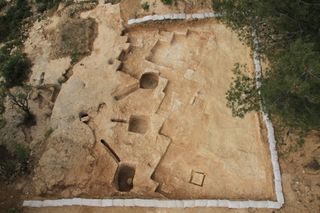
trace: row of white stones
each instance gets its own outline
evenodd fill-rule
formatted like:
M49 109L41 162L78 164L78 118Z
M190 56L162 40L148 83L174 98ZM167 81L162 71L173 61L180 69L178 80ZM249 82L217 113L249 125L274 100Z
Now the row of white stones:
M276 142L272 123L267 114L262 112L263 118L267 128L269 147L274 177L274 182L276 197L276 201L251 201L253 200L246 201L224 200L205 200L201 199L193 200L168 200L146 199L89 199L75 198L51 200L27 200L23 202L23 207L46 207L69 206L78 205L83 206L106 207L147 207L170 208L179 208L202 207L214 207L237 208L266 208L277 209L281 208L284 203L284 198L282 190L281 175L276 148ZM257 80L261 77L262 71L261 62L258 53L254 51L254 61L256 76ZM173 19L183 19L187 18L187 15L183 16L183 14L173 14L169 17L176 17ZM132 21L128 24L135 24L144 22L147 20L151 21L150 17L145 19L141 22L141 18L138 22ZM192 19L201 19L203 16L191 14ZM257 81L257 87L261 87L259 81ZM257 44L257 40L255 36L254 42ZM211 12L211 17L216 17L220 15L213 16ZM164 19L155 19L158 20L166 20Z
M263 119L266 125L267 130L269 147L271 158L272 167L274 176L274 185L276 196L276 198L277 202L281 204L281 207L284 203L284 198L281 180L281 174L276 146L276 142L274 133L274 129L271 121L269 118L268 114L267 114L262 111L261 114L262 112ZM254 52L253 56L255 68L256 86L258 89L261 85L261 83L260 79L262 75L262 69L260 57L256 50ZM256 47L254 48L259 48L258 38L257 37L255 33L253 35L253 40Z
M194 20L198 19L215 18L220 16L221 15L213 12L206 12L204 13L196 13L192 14L178 13L173 14L155 15L151 15L145 16L141 18L133 19L128 20L128 25L139 24L146 22L154 21L171 20Z
M34 200L24 201L23 206L26 207L48 207L71 206L82 206L105 207L147 207L170 208L182 208L205 207L210 207L237 208L263 208L276 209L281 208L281 204L279 202L269 201L241 201L219 200L167 200L145 199L90 199L74 198L69 199L49 200L38 201L40 200Z

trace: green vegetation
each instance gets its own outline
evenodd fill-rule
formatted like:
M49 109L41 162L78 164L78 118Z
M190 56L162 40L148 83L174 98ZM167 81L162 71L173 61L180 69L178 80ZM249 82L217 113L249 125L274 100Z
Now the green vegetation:
M256 84L254 79L250 78L247 74L247 69L246 65L236 64L233 70L234 76L231 86L232 89L228 90L226 95L227 101L227 106L232 109L233 116L237 116L243 118L247 112L254 111L258 111L260 108L260 95L256 89Z
M19 213L23 211L18 208L10 208L9 210L8 208L8 213Z
M263 110L280 118L286 125L306 130L315 129L320 129L320 42L319 38L320 20L320 4L312 0L285 0L281 1L273 0L268 1L254 0L241 0L237 1L227 0L214 0L213 5L216 11L222 14L222 20L230 27L237 32L241 40L245 42L253 48L258 51L263 59L267 59L269 66L260 80L262 87L258 89L251 85L254 79L240 72L236 72L235 79L227 93L228 106L232 109L235 116L242 116L246 113L253 110L258 110L257 106L260 99L254 95L260 93L264 108ZM253 42L253 33L258 37L258 45Z
M26 148L20 144L17 144L15 148L13 153L10 153L5 146L1 145L0 146L0 178L8 179L25 173L28 172L28 167L30 155L30 151Z
M147 2L145 2L141 5L144 10L148 11L150 7L149 3Z
M32 87L27 85L23 85L19 90L18 92L11 92L10 90L6 90L6 94L11 103L23 112L23 119L22 124L26 126L32 126L36 124L36 118L34 114L30 111L29 102L29 97L32 91Z
M37 5L37 9L39 12L43 12L50 9L55 8L57 8L59 5L61 1L62 0L36 0Z
M10 88L14 86L22 85L23 81L27 78L31 65L30 61L25 54L19 51L17 51L9 55L9 52L6 56L5 54L0 56L3 59L2 64L0 61L0 74L4 79L4 83L5 87Z
M7 4L7 1L5 0L0 0L0 9L4 8Z
M174 0L161 0L163 4L168 5L172 5Z
M6 12L5 15L1 15L0 18L0 42L3 42L11 40L20 40L23 35L22 32L21 28L23 24L23 20L31 15L30 6L28 5L28 1L22 0L14 0L12 4Z
M10 92L10 88L16 86L23 86L23 83L28 76L31 65L30 61L25 54L24 54L19 50L14 51L10 54L12 52L12 48L8 48L8 45L6 45L0 49L0 110L0 129L6 125L6 121L3 116L5 109L4 105L5 97L9 97L9 99L13 104L18 106L24 112L23 117L24 119L22 123L27 126L31 126L35 124L35 118L28 108L20 107L28 103L27 97L20 94L13 94ZM15 104L12 98L21 102L20 105Z

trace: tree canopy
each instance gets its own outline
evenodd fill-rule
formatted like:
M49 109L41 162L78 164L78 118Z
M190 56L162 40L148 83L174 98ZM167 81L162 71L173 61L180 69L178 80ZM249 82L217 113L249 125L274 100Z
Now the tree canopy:
M273 115L279 116L287 125L304 129L320 129L320 14L320 2L317 0L270 0L266 1L260 0L213 0L214 9L222 15L221 19L230 27L237 32L241 40L245 42L260 53L261 57L267 59L269 66L260 80L262 85L259 89L247 83L256 80L239 71L235 73L235 79L227 93L228 106L232 109L235 116L242 116L247 112L260 109L256 103L262 100L264 110ZM258 39L258 47L253 41L254 33ZM261 99L252 97L252 94L260 94ZM240 65L235 65L238 70Z

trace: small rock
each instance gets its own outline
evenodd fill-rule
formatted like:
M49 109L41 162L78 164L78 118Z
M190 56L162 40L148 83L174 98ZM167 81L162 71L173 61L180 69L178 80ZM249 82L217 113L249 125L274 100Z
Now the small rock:
M85 117L81 117L80 120L81 121L85 123L89 122L90 118L89 116L83 116Z

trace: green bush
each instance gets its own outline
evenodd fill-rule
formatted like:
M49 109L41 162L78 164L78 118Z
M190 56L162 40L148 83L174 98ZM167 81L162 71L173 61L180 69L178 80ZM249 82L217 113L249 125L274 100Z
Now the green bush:
M0 9L4 8L7 4L7 1L5 0L0 0Z
M144 10L149 10L150 6L148 2L145 2L141 5Z
M22 24L23 20L31 15L30 6L28 5L28 1L22 0L15 0L13 6L11 6L8 10L5 15L1 15L0 18L0 42L5 42L5 41L18 39L22 36L21 29Z
M163 4L168 5L172 5L173 4L173 0L161 0Z
M13 156L7 149L4 145L0 145L0 178L7 178L12 176L16 173L16 169L17 165L16 161L15 161Z
M62 0L36 0L37 5L37 9L39 12L43 12L50 9L55 8L57 8L59 5L61 1Z
M18 208L10 208L8 211L8 213L20 213L23 211Z
M6 82L4 83L7 88L10 88L14 86L22 85L23 81L27 78L31 65L30 61L25 54L18 51L12 55L10 55L4 63L4 64L0 65L0 73Z
M17 144L15 148L15 155L17 160L20 164L24 166L28 163L29 157L29 152L25 147L20 144Z
M28 166L30 155L29 150L23 146L19 144L17 144L15 148L14 153L10 153L7 148L3 145L0 145L0 178L7 178L14 177L21 174L28 172Z

